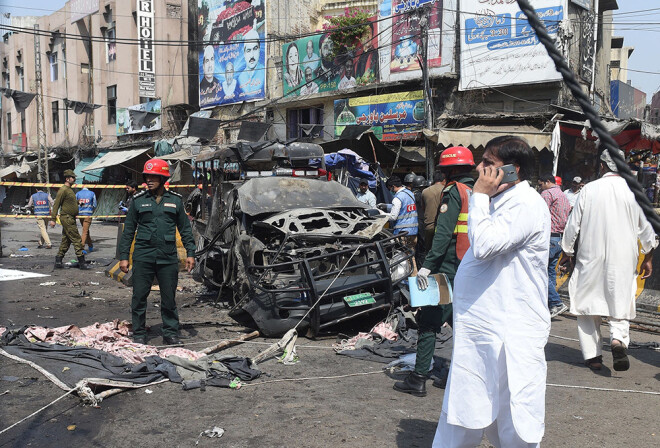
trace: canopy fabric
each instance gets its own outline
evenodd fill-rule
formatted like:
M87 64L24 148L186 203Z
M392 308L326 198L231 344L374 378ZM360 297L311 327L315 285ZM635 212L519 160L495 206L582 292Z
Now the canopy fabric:
M85 170L94 162L102 158L108 151L102 151L95 157L90 157L82 158L79 163L75 166L74 172L79 183L83 182L86 183L90 182L95 183L100 182L102 177L103 169L95 170L91 172L82 172Z
M627 129L613 135L614 139L621 149L626 152L644 150L651 150L655 154L660 153L660 140L644 138L640 129ZM578 126L573 126L573 123L567 124L563 122L560 125L562 133L572 136L596 142L597 138L591 129Z
M550 148L552 134L540 131L534 127L525 125L511 126L507 126L499 125L495 126L481 125L474 125L463 128L455 129L442 128L435 131L425 129L424 134L433 141L446 147L457 146L472 146L474 149L480 146L484 147L493 138L506 135L514 135L524 138L532 148L539 150Z
M160 159L173 161L182 160L189 160L196 156L192 155L192 150L184 149L162 156L159 157Z
M99 169L118 165L134 158L150 150L150 147L137 148L139 149L109 151L101 157L95 160L85 168L81 170L86 173L92 172Z

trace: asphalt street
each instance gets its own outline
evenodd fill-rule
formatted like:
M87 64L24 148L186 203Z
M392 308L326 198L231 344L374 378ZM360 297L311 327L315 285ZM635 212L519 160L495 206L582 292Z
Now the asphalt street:
M337 335L331 334L312 340L301 337L298 341L299 363L287 367L272 359L260 365L265 375L238 390L215 388L185 391L177 384L165 383L112 396L101 403L99 408L85 407L76 396L67 397L0 436L0 447L121 447L128 446L151 447L291 447L430 447L445 392L428 384L429 393L424 399L402 394L391 389L397 375L382 371L382 365L337 355L331 348ZM570 315L554 319L547 348L548 376L545 447L656 447L660 445L660 351L644 348L630 350L631 368L628 372L614 372L608 346L604 354L606 368L597 374L584 367L578 345L576 321ZM129 319L130 289L103 275L104 264L114 257L116 226L95 222L91 229L98 250L88 256L93 263L89 271L74 269L52 270L61 227L49 231L55 247L51 250L37 249L37 225L31 220L5 220L1 222L3 252L0 267L49 275L45 277L0 282L0 325L15 328L30 324L53 327L73 324L81 326L118 319ZM64 392L30 366L0 356L0 431L61 396ZM181 334L187 348L200 349L249 331L228 319L222 303L214 305L211 297L200 298L201 288L185 273L179 274L182 288L177 297L182 322L221 322L229 325L198 324L184 327ZM150 344L160 345L160 314L157 293L151 293L148 315ZM225 353L252 357L274 340L261 338L227 349ZM660 335L632 330L632 341L660 343ZM367 331L376 322L370 319L340 330L344 332ZM218 426L226 431L220 439L200 437L200 432ZM71 248L64 261L75 258ZM39 286L46 282L57 282L50 286Z

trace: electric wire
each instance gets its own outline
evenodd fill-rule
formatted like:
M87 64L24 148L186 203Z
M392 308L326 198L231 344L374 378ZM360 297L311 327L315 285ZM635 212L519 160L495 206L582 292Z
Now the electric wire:
M545 26L536 14L535 10L527 0L516 0L521 10L527 17L539 40L543 44L567 86L579 104L585 115L589 119L591 128L598 136L601 143L605 148L615 164L619 174L623 177L636 199L644 214L656 233L660 235L660 219L653 206L623 157L616 142L607 130L602 122L598 113L583 90L554 41L548 34Z

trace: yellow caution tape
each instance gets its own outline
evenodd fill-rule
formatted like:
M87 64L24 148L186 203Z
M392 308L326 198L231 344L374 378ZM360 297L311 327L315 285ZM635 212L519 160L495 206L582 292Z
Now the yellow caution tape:
M0 186L15 186L30 187L53 188L60 188L65 184L45 183L17 182L9 182L1 181ZM126 185L111 185L89 184L74 184L71 188L80 188L103 189L124 189ZM188 184L180 184L172 185L173 184L167 186L167 188L194 188L199 187L202 185ZM137 188L143 188L141 185Z
M46 218L50 220L50 216L26 215L0 214L0 218L7 218L30 219L28 218L37 219L41 219ZM95 215L90 217L93 219L106 218L122 218L127 216L125 215ZM91 216L76 216L76 219L83 218L88 218ZM59 224L59 217L58 222Z

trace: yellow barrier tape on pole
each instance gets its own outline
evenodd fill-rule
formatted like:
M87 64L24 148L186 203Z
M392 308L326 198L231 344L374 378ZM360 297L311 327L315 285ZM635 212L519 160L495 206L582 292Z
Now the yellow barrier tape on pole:
M49 218L49 216L25 215L0 214L0 218L10 218L27 219L32 218L34 219ZM127 215L100 215L96 216L91 216L92 219L107 218L123 218ZM87 218L90 216L84 216L76 216L76 219L83 218Z
M45 183L17 182L11 182L1 181L0 186L15 186L30 187L53 188L60 188L65 184ZM112 185L90 184L75 184L70 188L79 188L102 189L124 189L126 185ZM169 184L167 188L194 188L199 187L202 185L188 184ZM141 185L137 188L143 188Z

